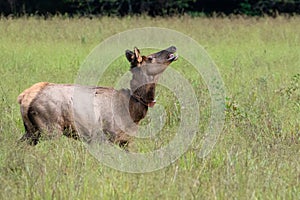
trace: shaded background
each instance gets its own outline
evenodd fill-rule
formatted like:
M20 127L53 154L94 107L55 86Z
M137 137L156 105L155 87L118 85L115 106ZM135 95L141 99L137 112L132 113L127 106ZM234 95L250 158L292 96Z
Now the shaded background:
M0 0L0 13L5 16L12 15L12 16L35 15L51 16L57 14L67 14L71 16L77 15L78 16L94 15L119 16L144 14L155 17L156 16L167 16L187 14L194 16L209 16L217 14L227 15L234 14L242 14L254 16L269 15L274 16L285 13L291 15L300 14L300 0L276 0L272 1L268 0L202 0L198 1L192 0L160 0L156 1L144 0L121 0L119 1L113 0L44 0Z

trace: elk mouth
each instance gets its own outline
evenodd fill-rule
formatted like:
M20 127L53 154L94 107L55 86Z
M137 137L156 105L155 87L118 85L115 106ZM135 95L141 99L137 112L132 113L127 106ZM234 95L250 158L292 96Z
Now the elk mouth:
M178 59L178 55L176 55L172 53L168 55L167 60L170 62L176 61Z
M178 55L176 54L175 54L177 50L178 49L174 46L172 46L170 47L165 50L167 53L167 57L166 59L168 63L170 63L177 60L178 59Z

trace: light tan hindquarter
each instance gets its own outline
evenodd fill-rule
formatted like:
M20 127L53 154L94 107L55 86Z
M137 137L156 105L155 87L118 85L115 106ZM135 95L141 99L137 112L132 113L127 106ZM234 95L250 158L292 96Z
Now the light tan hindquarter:
M18 103L22 105L24 107L28 107L32 101L43 88L50 84L49 82L40 82L35 84L29 88L25 90L19 95L17 99Z
M17 100L20 105L21 115L22 113L22 118L25 124L29 129L33 128L31 123L29 119L28 118L28 113L29 107L32 102L36 97L46 86L50 84L49 82L40 82L35 84L29 88L25 90L18 96Z

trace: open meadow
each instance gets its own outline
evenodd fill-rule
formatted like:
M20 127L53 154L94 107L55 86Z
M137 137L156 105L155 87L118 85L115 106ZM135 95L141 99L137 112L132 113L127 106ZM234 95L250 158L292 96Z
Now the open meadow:
M300 199L300 17L254 18L235 17L227 18L201 18L181 17L163 18L135 17L113 18L106 17L89 19L85 18L69 18L61 16L47 19L33 17L14 19L0 18L0 25L0 147L0 199ZM183 58L170 65L188 79L194 90L199 104L200 121L198 135L189 150L171 165L154 172L138 174L126 173L107 167L93 157L81 142L61 136L53 140L43 140L35 147L25 145L17 142L25 131L16 97L25 89L37 82L45 81L59 83L74 83L81 64L94 47L110 36L129 29L152 26L172 29L186 34L202 45L217 65L226 88L225 122L224 127L212 152L206 158L200 158L196 155L201 147L201 136L207 127L210 114L210 98L208 90L201 77ZM146 152L167 144L177 130L180 119L180 108L177 108L176 99L166 88L157 86L157 101L164 106L167 116L165 125L157 138L145 140L138 139L134 142L139 152ZM115 61L106 73L105 78L98 84L112 86L130 67L124 56ZM132 50L135 44L127 48Z

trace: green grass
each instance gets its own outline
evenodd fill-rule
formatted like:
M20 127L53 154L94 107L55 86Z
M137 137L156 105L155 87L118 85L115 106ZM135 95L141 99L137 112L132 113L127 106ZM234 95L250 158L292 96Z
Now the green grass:
M38 18L0 19L0 112L0 199L194 199L300 199L300 55L300 17L259 18L192 18L188 17L170 18L126 17L128 18L72 19L57 17L45 21ZM170 166L155 172L142 174L134 174L119 172L100 163L91 155L81 142L63 137L49 141L43 141L33 148L16 142L21 136L24 130L16 98L26 88L39 81L47 81L61 83L74 83L80 65L92 49L107 37L128 29L147 26L156 26L174 29L191 36L205 48L217 65L226 87L226 118L224 128L213 151L204 159L196 157L201 143L201 137L197 138L188 152ZM150 140L137 139L135 143L139 151L148 151L158 146L166 145L175 132L180 118L180 110L176 110L176 97L164 87L158 87L158 101L165 107L167 114L166 124L158 139ZM201 136L208 124L210 99L207 89L199 75L195 73L190 65L183 60L179 60L171 66L184 74L195 90L200 107L200 116L199 133ZM103 84L111 85L128 69L119 69L117 60L110 69Z

